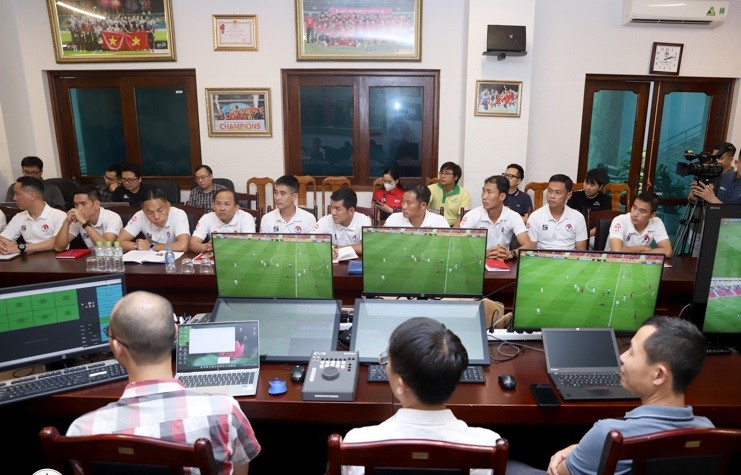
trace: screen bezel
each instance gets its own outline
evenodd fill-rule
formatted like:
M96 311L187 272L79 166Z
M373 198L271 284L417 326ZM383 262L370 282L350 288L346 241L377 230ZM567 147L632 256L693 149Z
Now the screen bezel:
M483 296L484 282L484 277L486 272L485 263L487 232L486 228L455 228L433 227L418 228L406 227L367 226L362 228L364 252L360 255L363 262L362 285L363 290L362 295L368 298L389 296L394 297L406 297L429 298L447 297L466 298L480 298ZM384 292L368 291L366 279L370 276L367 271L368 267L366 262L367 256L367 252L365 236L369 233L377 232L396 233L410 236L415 233L424 232L442 232L451 231L459 231L462 235L465 231L477 235L478 239L482 239L481 254L481 264L480 287L478 292L473 293L420 292L403 290L395 292ZM462 236L458 239L463 239L466 237Z
M233 295L223 295L219 290L218 268L216 247L214 245L214 270L216 278L216 286L219 297L252 299L271 298L300 299L312 299L325 300L333 298L334 294L334 286L332 254L332 236L329 234L307 234L285 233L222 233L212 233L211 237L212 243L219 238L236 240L242 237L251 242L256 242L262 237L275 236L298 237L308 240L315 240L320 239L327 242L326 248L326 261L330 267L330 277L328 282L329 288L329 294L322 296L306 296L302 295L298 296L260 295L245 295L241 296ZM255 256L255 262L249 264L259 264L259 256ZM246 256L248 260L251 256Z
M708 342L713 345L734 346L741 346L741 328L736 332L718 333L704 331L711 280L713 275L717 245L720 233L720 227L722 219L741 219L741 205L723 204L705 204L703 228L694 286L693 290L691 310L691 319L705 335Z
M268 299L225 297L219 297L216 301L212 314L211 322L226 322L219 317L219 310L221 306L235 304L243 304L273 306L283 306L287 305L306 308L311 306L326 305L333 302L335 309L334 321L332 325L332 333L330 337L330 348L313 348L306 356L300 356L284 354L266 354L267 346L263 340L266 333L266 328L270 326L270 321L261 314L245 314L243 320L256 320L260 322L261 333L260 352L261 350L260 360L266 362L285 362L308 363L311 356L311 351L335 351L338 337L341 314L341 302L333 299Z
M100 325L100 342L87 347L76 347L8 360L0 360L0 371L12 370L18 368L35 366L41 364L65 362L77 357L83 357L102 354L111 352L105 330L108 325ZM119 274L105 274L88 277L9 287L0 289L0 301L8 298L13 294L24 292L36 292L42 290L50 292L67 287L75 289L90 284L120 281L122 296L126 295L126 278L124 273Z
M481 331L480 338L476 343L481 345L480 349L482 354L482 358L473 358L469 350L469 365L490 365L490 358L483 302L479 300L447 300L433 301L374 299L357 298L355 303L351 336L350 351L358 351L360 364L377 364L379 354L365 355L358 347L359 338L358 333L359 323L365 318L371 318L360 307L365 304L385 306L390 308L381 315L390 316L393 307L401 305L409 306L420 305L435 305L437 309L441 309L440 305L447 306L464 303L477 304L479 325ZM450 324L455 320L438 320L460 337L460 333ZM426 316L437 319L433 316L427 315L411 315L403 321L416 316ZM388 332L387 341L393 329Z
M522 325L522 318L517 319L518 296L520 289L519 285L521 270L527 267L522 265L523 260L527 260L529 255L538 254L563 254L588 255L593 254L618 256L622 255L635 256L645 255L650 256L654 259L662 258L657 287L655 291L654 307L650 315L635 322L635 328L631 329L623 329L613 328L613 331L620 336L629 336L634 334L645 319L655 314L661 282L663 275L664 264L666 261L666 256L662 254L647 254L627 252L602 251L588 250L583 251L571 250L542 250L529 249L521 251L517 269L517 275L515 281L515 289L513 297L513 314L511 322L512 329L516 331L540 331L542 327ZM578 325L554 325L553 322L549 322L548 327L574 328L574 327L597 328L606 326L604 322L600 322L590 326L582 324Z

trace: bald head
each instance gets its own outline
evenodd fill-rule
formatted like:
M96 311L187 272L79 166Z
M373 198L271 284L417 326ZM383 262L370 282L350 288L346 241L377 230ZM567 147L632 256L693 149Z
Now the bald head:
M129 348L131 355L135 362L140 364L151 363L170 357L172 346L175 336L175 326L173 318L173 308L168 300L158 295L143 291L138 291L127 294L116 304L112 312L110 324L112 335Z

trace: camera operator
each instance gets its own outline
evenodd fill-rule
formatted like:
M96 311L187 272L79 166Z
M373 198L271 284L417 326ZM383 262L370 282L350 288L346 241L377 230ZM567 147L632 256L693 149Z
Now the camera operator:
M701 198L709 203L718 204L741 204L741 166L738 171L733 169L732 166L736 149L734 145L724 141L713 153L713 155L719 155L716 162L723 167L723 173L716 179L712 185L704 183L699 180L693 182L690 196Z

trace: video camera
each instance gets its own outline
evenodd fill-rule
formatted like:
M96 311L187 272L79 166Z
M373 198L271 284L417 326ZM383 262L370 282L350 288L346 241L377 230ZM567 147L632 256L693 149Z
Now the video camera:
M723 168L721 164L717 163L717 159L725 153L725 149L723 150L719 149L717 153L713 154L709 152L701 152L696 154L691 150L686 150L684 156L689 163L677 162L676 169L676 173L681 176L694 176L697 181L701 181L707 185L711 183L722 174ZM697 162L692 161L697 160Z

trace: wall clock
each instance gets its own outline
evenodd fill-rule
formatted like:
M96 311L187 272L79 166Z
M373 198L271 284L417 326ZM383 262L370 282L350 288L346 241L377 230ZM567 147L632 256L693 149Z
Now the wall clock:
M652 74L678 75L680 67L683 48L683 44L666 43L654 42L651 57L651 64L649 73Z

